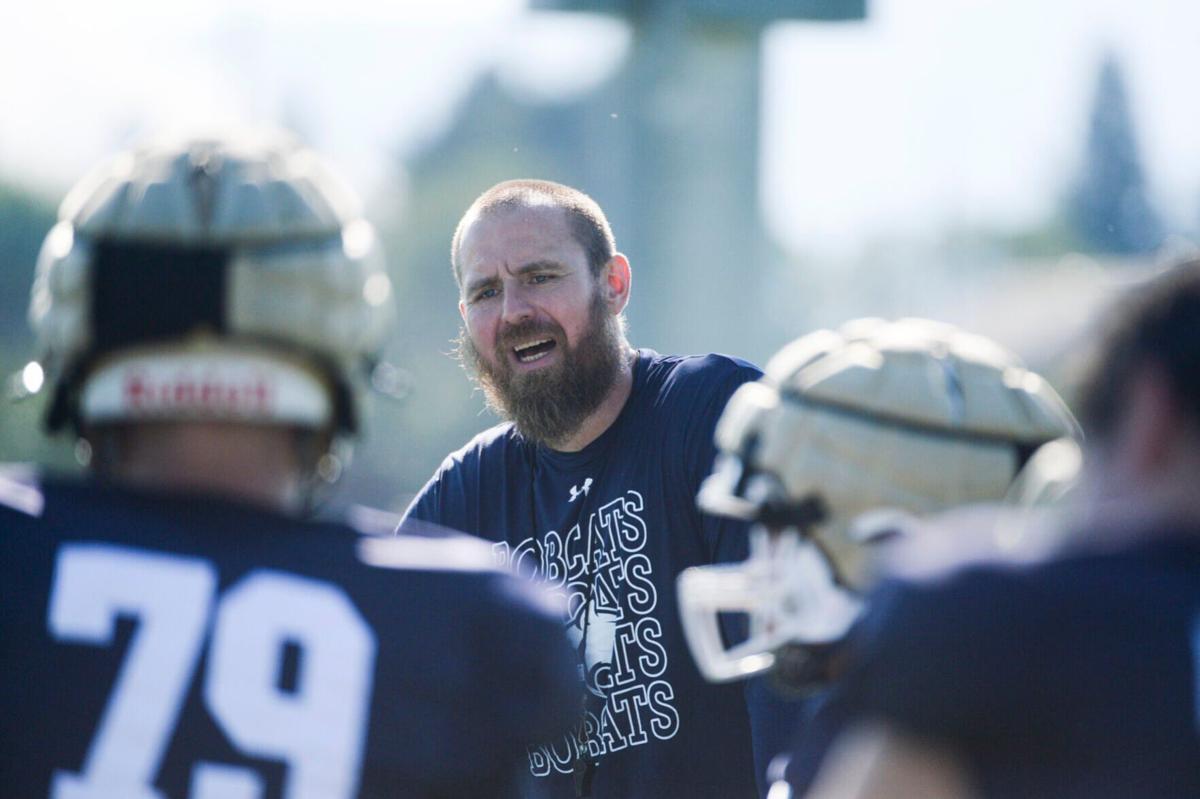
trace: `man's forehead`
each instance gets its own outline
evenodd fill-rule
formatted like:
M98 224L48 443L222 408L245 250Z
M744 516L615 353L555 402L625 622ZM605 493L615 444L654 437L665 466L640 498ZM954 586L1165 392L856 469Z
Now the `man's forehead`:
M558 235L570 233L566 210L556 205L539 203L535 205L524 204L518 205L503 205L484 210L471 221L465 233L465 240L477 239L497 234L506 234L513 237L543 235L550 233Z
M473 220L464 232L461 251L462 265L466 270L475 265L483 266L498 261L506 262L512 268L517 268L527 261L564 258L583 253L570 228L567 212L560 207L551 205L523 206L493 208Z

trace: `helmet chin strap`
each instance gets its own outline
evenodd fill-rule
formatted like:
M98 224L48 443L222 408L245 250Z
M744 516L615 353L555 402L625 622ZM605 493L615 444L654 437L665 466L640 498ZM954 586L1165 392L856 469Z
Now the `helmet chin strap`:
M775 650L773 667L770 676L773 687L784 695L800 698L810 696L825 688L834 677L834 667L840 642L806 645L792 643L784 645Z
M770 530L778 530L790 528L805 532L829 518L828 506L819 494L812 493L797 501L789 501L783 498L771 498L760 504L755 520Z

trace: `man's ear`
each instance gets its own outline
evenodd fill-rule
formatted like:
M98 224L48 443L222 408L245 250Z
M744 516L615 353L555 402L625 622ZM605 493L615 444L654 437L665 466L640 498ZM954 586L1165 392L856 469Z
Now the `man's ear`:
M631 269L628 259L622 253L616 253L605 265L601 273L602 289L605 293L606 302L611 312L615 315L621 313L628 303L631 289Z
M1164 467L1170 459L1173 449L1185 431L1185 420L1162 370L1154 365L1147 365L1135 376L1127 390L1126 402L1117 431L1116 449L1130 471L1138 477L1153 475Z
M466 321L466 308L465 301L460 300L458 304L458 308L460 315L464 322Z

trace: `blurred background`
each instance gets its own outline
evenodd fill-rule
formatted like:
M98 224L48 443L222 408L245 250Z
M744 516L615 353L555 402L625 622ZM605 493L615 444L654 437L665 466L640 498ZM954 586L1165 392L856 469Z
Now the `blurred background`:
M0 47L0 373L17 374L32 354L25 316L36 253L65 191L93 162L156 133L250 124L284 125L327 156L356 185L384 239L399 306L399 329L386 354L410 387L404 402L381 399L337 500L400 512L446 454L495 421L449 354L459 321L447 249L458 216L479 192L502 178L543 177L575 185L598 199L635 271L630 324L632 343L664 352L722 351L759 362L801 333L862 315L935 317L993 336L1047 375L1070 398L1072 359L1110 295L1191 249L1200 237L1200 110L1194 82L1200 71L1200 5L1188 0L1007 0L1002 3L920 0L537 0L306 3L284 0L72 3L50 0L4 11ZM44 442L39 429L41 400L0 404L0 462L34 461L74 469L73 441Z

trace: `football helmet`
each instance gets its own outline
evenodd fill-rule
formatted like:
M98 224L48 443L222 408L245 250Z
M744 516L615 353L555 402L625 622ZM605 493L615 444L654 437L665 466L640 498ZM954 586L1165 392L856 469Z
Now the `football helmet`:
M52 391L45 422L49 430L138 421L215 419L294 426L344 437L357 432L368 375L392 320L391 288L372 226L364 220L356 195L313 153L282 132L263 132L249 135L154 142L122 154L98 167L69 192L39 255L29 314L47 384Z
M705 512L753 522L747 562L691 568L679 575L678 587L683 626L701 672L712 681L735 680L782 665L781 658L830 646L842 638L859 613L862 593L873 581L872 551L876 543L911 526L918 516L960 504L1002 500L1025 460L1045 442L1078 433L1067 407L1049 385L994 342L941 323L914 318L892 322L866 318L801 337L771 359L761 380L741 386L732 396L715 430L719 454L714 472L702 486L697 502ZM749 637L730 647L722 637L720 614L748 615Z

